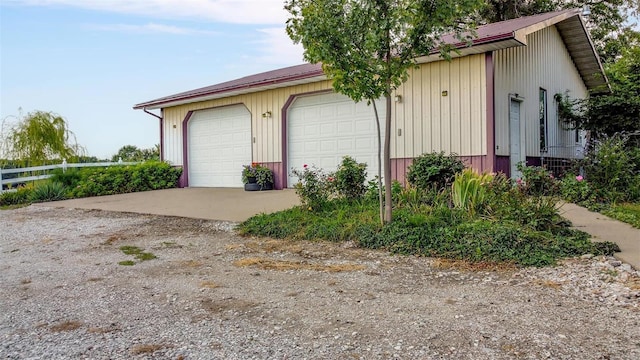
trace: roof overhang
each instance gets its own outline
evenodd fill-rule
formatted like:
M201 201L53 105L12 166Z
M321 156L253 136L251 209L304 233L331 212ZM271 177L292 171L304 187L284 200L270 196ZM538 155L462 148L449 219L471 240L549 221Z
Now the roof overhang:
M209 93L197 94L187 96L173 100L168 100L159 102L156 100L135 105L133 109L146 109L150 110L177 106L191 103L211 100L245 94L292 86L297 85L318 82L328 79L326 75L322 74L323 75L314 76L283 82L273 82L269 84L251 85L235 88L221 90Z

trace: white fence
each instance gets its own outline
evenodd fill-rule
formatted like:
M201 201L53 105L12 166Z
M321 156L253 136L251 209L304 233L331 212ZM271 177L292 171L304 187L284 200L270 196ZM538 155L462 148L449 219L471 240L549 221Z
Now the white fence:
M50 173L37 175L33 173L48 172L52 170L62 168L64 173L69 168L96 167L104 167L122 165L134 165L138 162L122 162L122 160L115 162L82 163L67 163L66 160L59 164L20 168L4 169L0 168L0 193L8 190L3 190L5 184L9 185L45 179L54 176ZM4 179L4 176L8 174L15 174L17 173L21 174L25 173L30 175L16 178Z

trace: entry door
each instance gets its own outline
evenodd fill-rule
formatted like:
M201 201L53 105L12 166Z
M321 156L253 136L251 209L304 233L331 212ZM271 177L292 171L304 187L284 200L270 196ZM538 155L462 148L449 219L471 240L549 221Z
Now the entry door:
M522 143L521 128L521 103L518 99L510 98L509 119L509 123L510 129L509 133L510 143L510 170L511 178L520 178L522 174L517 169L518 162L525 161L523 151L524 147Z

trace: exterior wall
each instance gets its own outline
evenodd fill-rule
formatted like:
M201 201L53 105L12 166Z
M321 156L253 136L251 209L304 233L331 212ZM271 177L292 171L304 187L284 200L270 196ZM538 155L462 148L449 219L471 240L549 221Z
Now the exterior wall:
M163 109L164 117L163 126L163 158L171 164L178 166L183 164L183 122L190 111L235 104L244 104L252 114L252 128L253 146L252 153L253 161L264 163L277 163L282 161L282 147L281 110L288 99L291 95L331 89L330 80L300 85L206 101L182 105ZM271 118L262 118L262 114L268 111L272 112Z
M451 62L441 61L423 64L409 72L409 79L395 92L403 98L400 102L392 102L392 131L391 158L412 158L428 152L437 151L452 152L462 156L470 156L487 155L487 81L485 67L485 53L453 59ZM444 91L448 92L446 96L442 96Z
M573 99L587 97L588 92L555 26L551 26L527 36L528 46L499 50L494 53L495 70L495 128L496 134L495 153L500 156L509 156L509 94L517 94L524 99L521 108L521 120L524 124L521 135L524 140L527 157L540 157L539 118L539 88L547 89L547 142L550 152L547 156L553 156L550 151L566 151L559 149L572 148L567 152L575 154L575 131L564 131L557 117L557 107L554 98L555 94L568 92L569 97Z

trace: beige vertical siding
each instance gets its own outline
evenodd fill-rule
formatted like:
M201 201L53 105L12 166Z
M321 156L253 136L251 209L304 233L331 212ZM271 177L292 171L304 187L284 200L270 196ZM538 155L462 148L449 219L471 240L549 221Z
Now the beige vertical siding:
M587 96L587 90L555 26L552 26L529 35L527 39L528 45L520 47L501 50L494 52L495 72L495 102L496 154L509 156L509 121L508 117L509 101L509 94L518 94L523 98L521 119L524 124L522 136L525 140L526 156L540 156L539 141L539 119L538 112L539 88L547 89L548 145L552 147L558 147L576 145L573 140L574 132L563 130L558 121L554 95L568 91L571 98L583 98Z
M450 62L444 61L422 64L417 68L411 70L409 80L395 92L403 97L401 102L394 102L392 106L393 120L392 145L392 158L412 158L426 152L438 151L453 152L463 156L486 155L486 87L485 54L455 58ZM442 96L442 91L447 91L447 96Z
M423 64L411 70L409 80L396 91L402 96L402 102L392 103L392 158L412 158L426 152L437 151L454 152L462 156L486 155L486 78L484 54L453 59L450 63L445 61ZM291 95L327 90L331 89L330 80L312 83L166 108L164 110L164 159L175 165L183 165L182 123L188 112L203 109L235 104L244 104L252 114L253 162L282 162L282 108ZM267 111L273 112L271 119L263 119L261 114ZM448 91L447 96L442 96L442 91ZM380 114L383 121L385 114Z
M182 123L189 111L204 109L235 104L244 104L252 114L252 134L254 141L252 153L253 161L262 162L282 162L282 122L281 111L288 98L292 95L331 89L331 84L328 80L315 83L300 85L248 94L177 106L164 109L164 159L174 165L182 165L183 160ZM270 110L273 116L268 119L263 119L262 114Z

